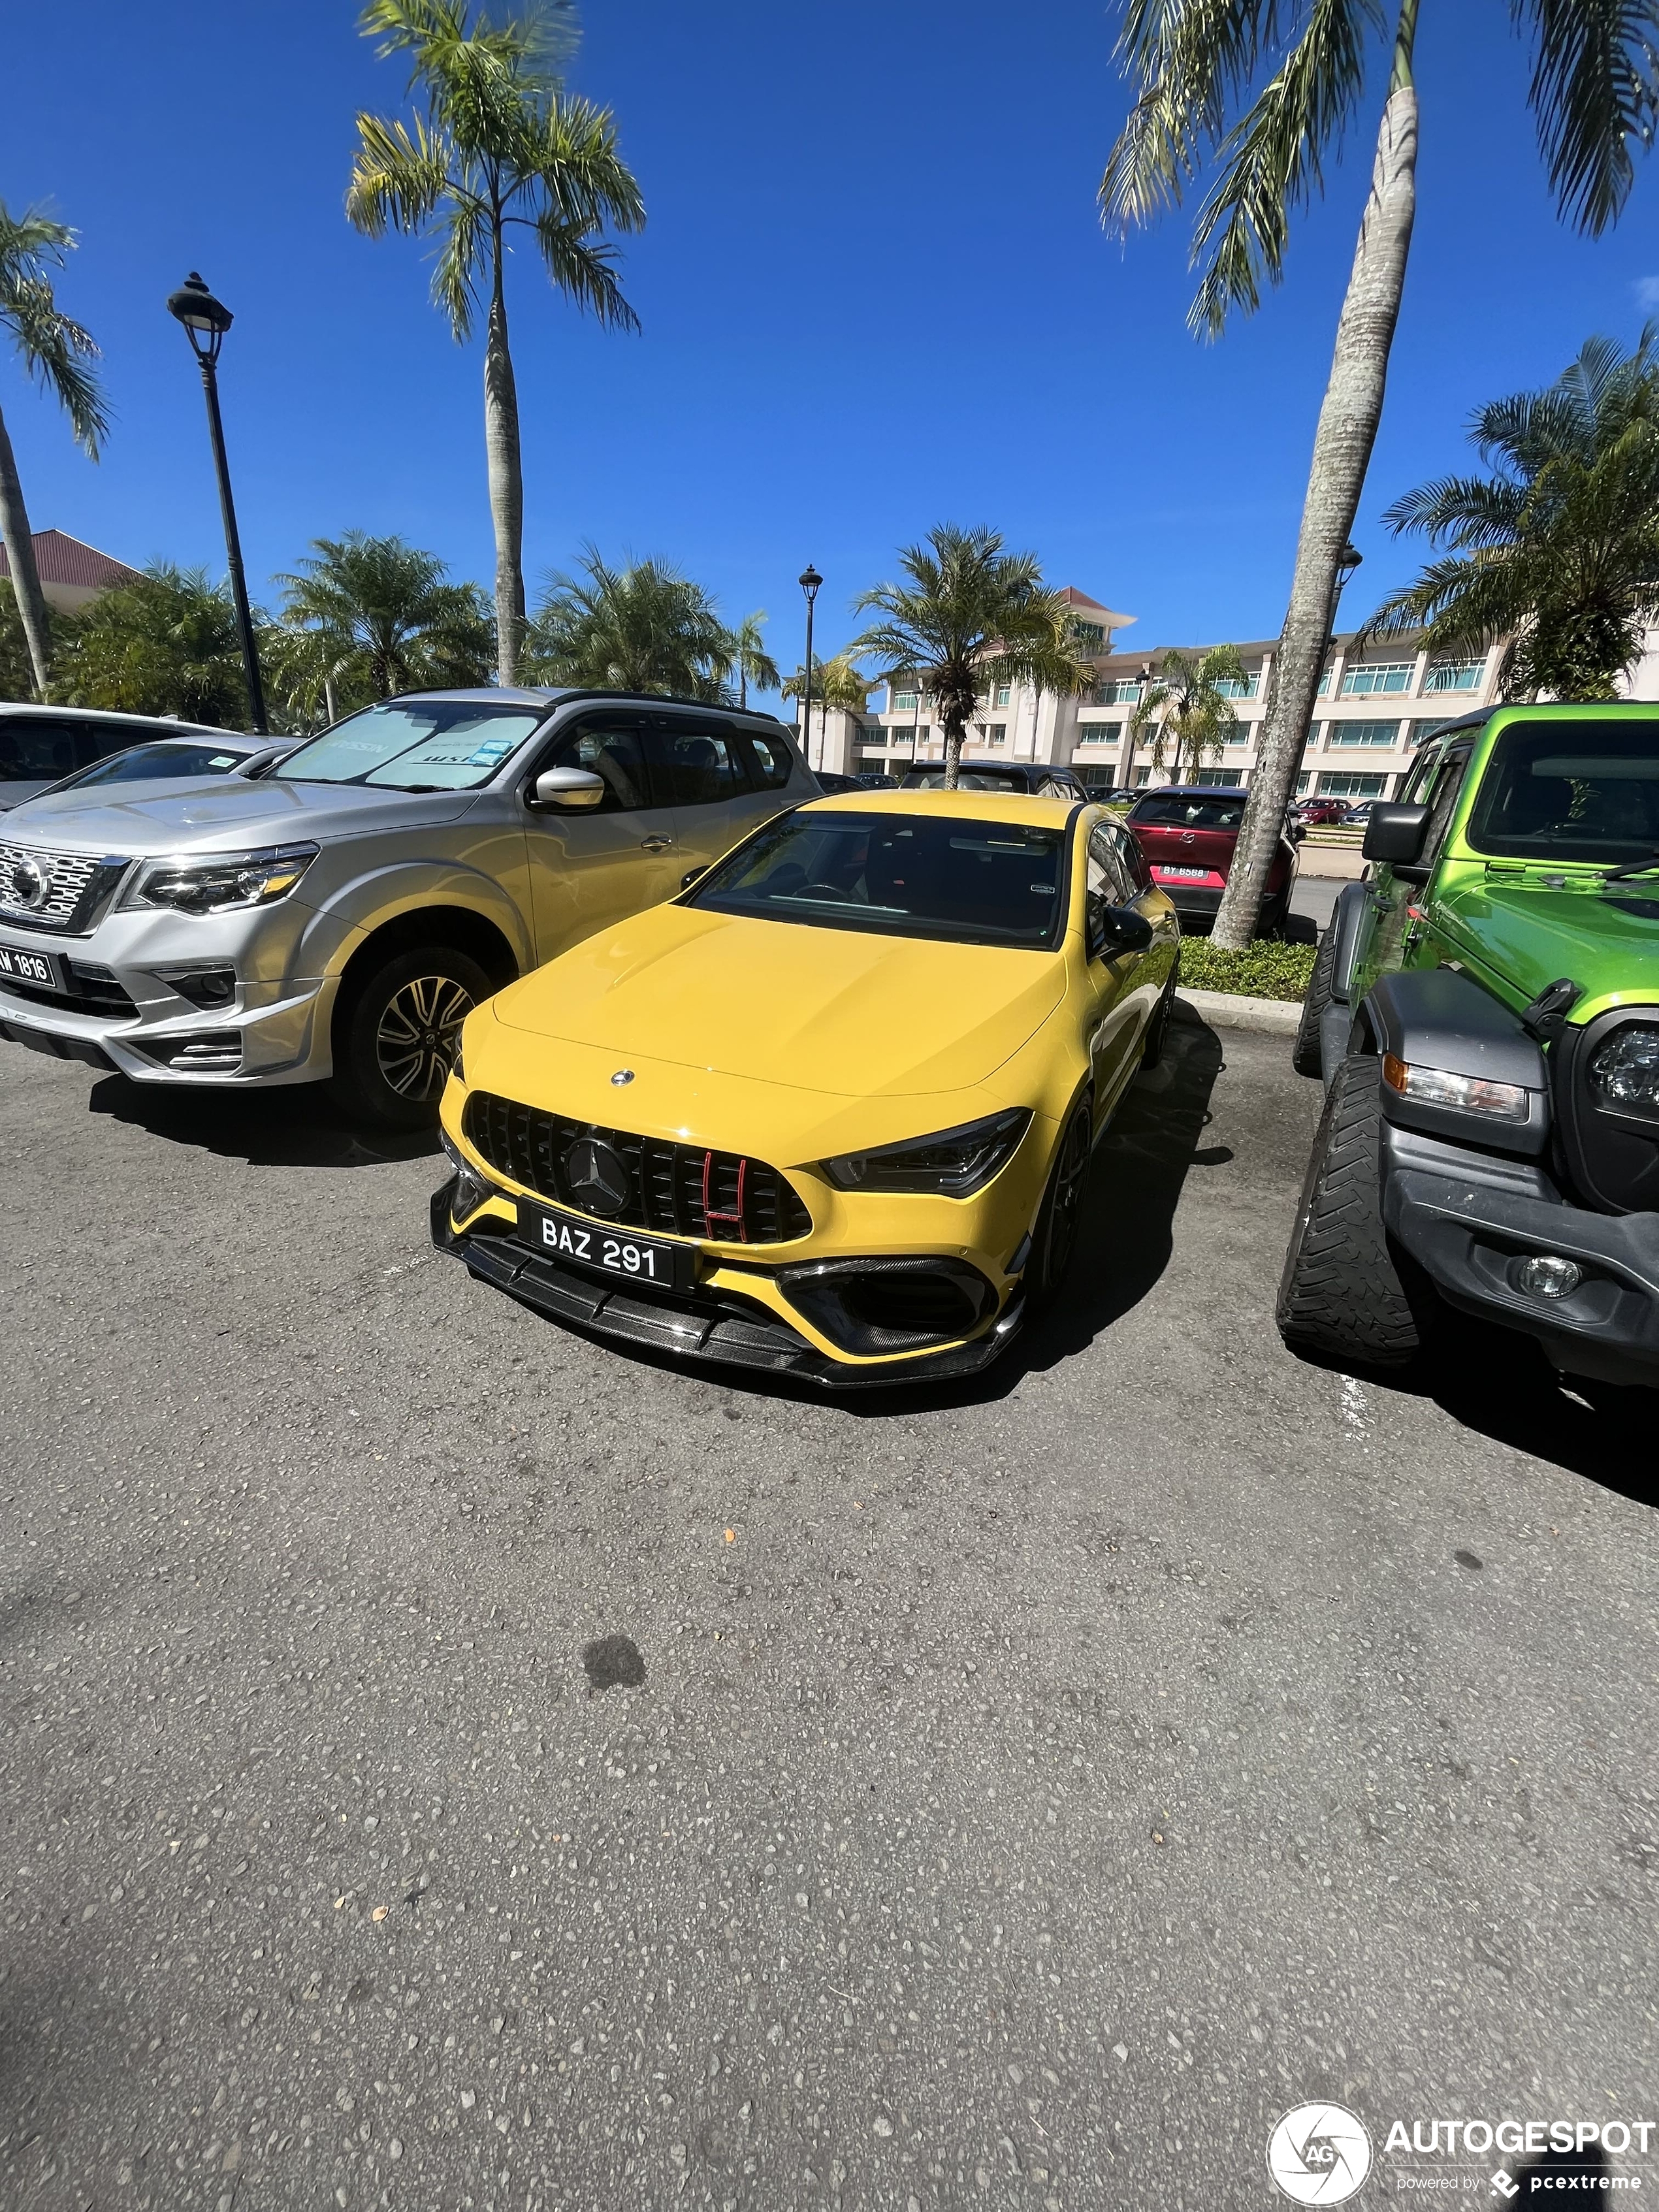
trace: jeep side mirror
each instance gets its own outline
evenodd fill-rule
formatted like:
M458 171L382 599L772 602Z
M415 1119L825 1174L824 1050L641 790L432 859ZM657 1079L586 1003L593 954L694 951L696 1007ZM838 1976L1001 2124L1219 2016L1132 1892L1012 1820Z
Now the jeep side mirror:
M591 809L603 802L607 787L602 777L592 771L573 766L558 766L544 771L536 777L532 788L534 805L566 809Z
M1146 950L1153 942L1154 933L1151 925L1135 908L1114 906L1100 898L1090 903L1088 930L1088 948L1090 957L1112 958Z
M1362 851L1364 860L1387 864L1399 871L1416 866L1420 860L1431 813L1427 806L1375 801L1365 828Z

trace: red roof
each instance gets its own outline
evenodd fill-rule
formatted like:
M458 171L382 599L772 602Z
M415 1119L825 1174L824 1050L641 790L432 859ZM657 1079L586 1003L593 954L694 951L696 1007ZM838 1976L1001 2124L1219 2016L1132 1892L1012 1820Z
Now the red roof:
M139 572L94 548L55 528L31 533L37 568L42 583L99 589L118 586L139 580ZM0 576L10 575L3 547L0 545Z
M1114 611L1075 587L1067 586L1059 592L1058 597L1067 605L1103 615L1106 617L1106 626L1114 629L1127 627L1136 618Z

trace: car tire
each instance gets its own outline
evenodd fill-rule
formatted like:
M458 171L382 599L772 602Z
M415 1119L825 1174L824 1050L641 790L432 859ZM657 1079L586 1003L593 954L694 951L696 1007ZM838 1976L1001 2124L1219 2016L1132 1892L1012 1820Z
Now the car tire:
M1275 941L1282 940L1285 935L1290 908L1290 895L1288 890L1262 908L1259 921L1258 934L1260 938Z
M1143 1045L1141 1065L1144 1069L1153 1069L1160 1064L1164 1053L1179 977L1179 957L1178 952L1170 975L1148 1024Z
M1381 1212L1381 1064L1373 1055L1352 1054L1336 1071L1319 1125L1281 1279L1276 1316L1280 1335L1291 1350L1336 1363L1387 1368L1406 1365L1421 1348L1419 1326L1392 1254Z
M1292 1066L1297 1073L1312 1079L1322 1078L1323 1071L1321 1042L1321 1026L1323 1015L1331 1004L1336 954L1336 924L1334 918L1320 938L1291 1053Z
M1085 1200L1093 1152L1092 1107L1086 1098L1079 1103L1066 1123L1039 1212L1025 1276L1028 1302L1040 1310L1055 1297L1075 1254L1078 1226Z
M336 1096L352 1119L379 1127L407 1130L432 1126L437 1120L439 1103L466 1013L490 995L495 986L477 960L447 945L429 945L398 952L349 982L336 1009L333 1025Z

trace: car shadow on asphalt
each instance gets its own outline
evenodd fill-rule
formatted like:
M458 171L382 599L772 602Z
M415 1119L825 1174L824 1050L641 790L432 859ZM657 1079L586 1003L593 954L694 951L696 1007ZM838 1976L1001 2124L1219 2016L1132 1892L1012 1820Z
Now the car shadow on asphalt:
M111 1075L93 1085L88 1110L143 1129L168 1143L202 1149L256 1166L331 1168L371 1165L434 1155L440 1150L435 1128L413 1132L368 1131L354 1126L315 1084L234 1095L145 1086Z

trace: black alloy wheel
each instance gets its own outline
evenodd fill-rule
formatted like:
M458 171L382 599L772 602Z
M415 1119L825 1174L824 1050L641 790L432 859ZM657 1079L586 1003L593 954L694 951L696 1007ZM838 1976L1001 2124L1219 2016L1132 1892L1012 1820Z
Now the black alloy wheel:
M1033 1304L1041 1308L1056 1295L1073 1259L1092 1162L1092 1109L1086 1098L1074 1111L1062 1138L1034 1235L1032 1256L1027 1270L1028 1291Z
M353 1117L384 1127L411 1129L432 1125L459 1043L462 1024L475 1006L490 995L494 986L477 961L447 946L428 946L393 956L343 994L334 1023L336 1091Z

